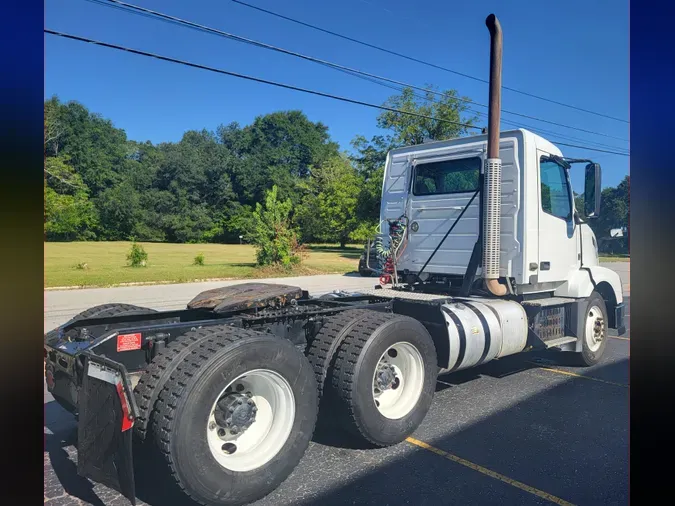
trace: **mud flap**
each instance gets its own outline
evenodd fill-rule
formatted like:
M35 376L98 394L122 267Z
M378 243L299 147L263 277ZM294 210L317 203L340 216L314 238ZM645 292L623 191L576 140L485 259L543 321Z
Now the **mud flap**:
M78 430L78 474L109 487L121 493L135 506L135 486L133 465L132 444L133 423L137 410L127 374L123 365L89 353L85 353L84 376L78 398L79 415Z

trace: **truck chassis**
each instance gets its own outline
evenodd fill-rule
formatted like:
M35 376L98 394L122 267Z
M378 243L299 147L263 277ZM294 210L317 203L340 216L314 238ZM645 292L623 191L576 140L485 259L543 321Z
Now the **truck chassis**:
M56 400L78 418L78 473L120 491L135 505L132 439L149 441L161 450L179 487L201 504L246 504L271 492L290 474L309 444L319 409L331 417L329 423L376 447L402 442L422 422L430 405L437 375L500 358L489 350L510 346L491 321L480 315L481 297L459 298L450 295L375 288L359 294L335 293L314 299L298 287L247 283L201 293L183 310L159 312L125 304L112 304L91 308L45 336L45 372L48 388ZM503 301L523 308L528 317L526 343L512 352L551 348L573 350L586 331L586 319L577 316L588 312L589 301L545 297L527 301ZM245 438L261 422L287 446L272 448L260 468L245 458L231 466L228 457L245 453ZM623 304L616 305L602 323L595 361L602 355L607 326L623 331ZM202 461L185 464L195 447L196 418L200 418L212 453L201 455ZM283 395L295 404L293 428L275 428L273 418L283 417ZM455 321L459 333L465 332L453 364L449 347L449 321ZM461 319L464 310L475 313L483 328L471 329ZM220 392L205 399L200 391L207 388L217 371ZM211 481L197 478L189 465L211 468ZM481 348L475 363L466 361L471 354L471 332ZM213 402L211 413L195 412ZM188 420L188 433L181 432L181 420ZM251 477L249 483L236 478L243 474ZM455 312L447 322L442 315ZM202 372L199 382L189 383ZM273 471L273 480L263 479Z

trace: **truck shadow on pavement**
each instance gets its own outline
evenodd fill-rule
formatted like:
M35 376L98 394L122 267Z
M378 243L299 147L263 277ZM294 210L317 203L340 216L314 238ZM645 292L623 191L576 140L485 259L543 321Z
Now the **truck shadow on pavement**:
M569 376L527 372L539 367L523 357L508 357L480 367L440 377L434 402L428 415L414 437L444 451L545 492L577 504L628 504L628 389ZM390 448L369 450L342 433L319 424L312 445L298 467L282 485L254 506L290 505L319 506L354 504L412 504L417 505L458 504L543 504L542 497L406 442ZM58 420L65 412L53 401L45 405L45 426L54 425L54 435L45 434L45 496L56 494L57 488L80 500L61 504L123 505L128 502L105 487L96 485L77 475L75 444L75 421L68 425ZM147 445L137 444L134 449L137 503L152 506L196 506L175 485L166 468L150 464L157 454ZM625 378L628 364L624 357L589 369L575 369L576 374L600 376L606 378ZM553 360L566 360L564 354L555 354Z
M44 494L46 499L56 498L65 494L78 498L87 503L98 506L106 506L94 491L94 485L88 480L78 475L76 461L74 460L76 440L76 428L74 422L71 427L63 427L63 423L53 434L45 434L45 489ZM70 417L54 400L45 405L45 421L50 420L50 415L64 414ZM47 466L51 467L54 473L48 473Z
M321 452L312 460L311 452L286 482L276 491L255 505L296 504L306 506L326 506L350 504L369 505L510 504L529 505L550 503L545 497L549 494L573 504L628 504L628 388L622 385L628 369L628 360L624 358L588 370L575 368L575 374L605 378L613 384L543 371L523 360L512 360L441 378L448 385L440 385L428 416L413 437L447 454L442 456L409 443L402 443L405 449L353 450L346 457L341 480L331 480L330 472L321 472ZM294 490L306 490L302 479L312 473L320 473L326 485L322 490L294 499ZM516 480L531 490L522 490L508 480ZM487 475L490 471L501 474L504 480ZM555 359L567 360L561 353ZM477 380L469 389L467 382Z

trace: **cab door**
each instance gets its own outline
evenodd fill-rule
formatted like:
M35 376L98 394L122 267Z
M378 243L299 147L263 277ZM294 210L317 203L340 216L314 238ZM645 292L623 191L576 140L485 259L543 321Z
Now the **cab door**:
M578 269L580 265L578 245L578 229L575 225L573 213L573 196L570 183L568 169L545 152L538 150L537 155L539 166L539 185L540 189L539 202L539 251L538 282L552 282L565 281L569 276L571 272Z
M417 273L429 259L447 232L467 206L462 219L457 224L452 233L442 244L427 266L426 271L431 273L464 275L474 246L478 237L480 211L478 194L481 169L483 164L482 153L473 152L469 155L465 152L442 157L431 158L414 162L407 206L407 214L410 223L405 258L400 267Z

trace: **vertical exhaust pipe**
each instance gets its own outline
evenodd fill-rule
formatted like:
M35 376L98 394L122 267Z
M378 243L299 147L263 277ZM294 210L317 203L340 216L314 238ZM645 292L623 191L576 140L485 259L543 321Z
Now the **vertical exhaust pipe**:
M503 46L501 25L494 14L490 14L485 21L491 37L490 59L487 160L484 172L484 206L483 261L483 274L486 289L495 296L504 296L507 292L506 286L499 283L500 271L500 256L501 182L502 163L500 156L500 126L502 55Z

